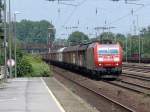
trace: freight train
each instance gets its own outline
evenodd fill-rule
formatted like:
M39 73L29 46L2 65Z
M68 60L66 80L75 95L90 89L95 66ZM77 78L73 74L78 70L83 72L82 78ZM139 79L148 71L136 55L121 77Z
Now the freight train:
M50 61L52 65L53 64L62 67L71 69L81 71L88 74L98 78L117 78L122 72L122 62L123 52L122 48L119 43L115 43L115 44L108 42L104 43L96 42L92 42L94 43L84 44L78 45L61 48L57 50L53 50L49 53L47 54L43 54L43 59L47 61Z

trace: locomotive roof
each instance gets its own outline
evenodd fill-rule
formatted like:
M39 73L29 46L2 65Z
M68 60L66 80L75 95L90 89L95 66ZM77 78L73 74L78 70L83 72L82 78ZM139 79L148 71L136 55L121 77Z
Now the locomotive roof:
M100 46L105 47L109 47L107 46L112 47L119 47L119 44L100 44Z

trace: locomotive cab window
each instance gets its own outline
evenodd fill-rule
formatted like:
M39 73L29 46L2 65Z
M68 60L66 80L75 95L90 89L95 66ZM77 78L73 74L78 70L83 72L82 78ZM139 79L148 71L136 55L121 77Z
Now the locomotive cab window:
M97 52L100 54L119 54L119 50L117 49L101 49Z
M119 54L119 50L117 49L111 49L109 50L110 54Z

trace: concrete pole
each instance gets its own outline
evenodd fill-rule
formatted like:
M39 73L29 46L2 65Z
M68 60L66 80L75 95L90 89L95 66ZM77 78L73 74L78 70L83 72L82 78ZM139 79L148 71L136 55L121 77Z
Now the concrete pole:
M128 62L128 37L126 37L126 62Z
M11 60L12 56L12 47L11 43L12 41L11 28L11 4L10 0L9 1L9 60ZM12 77L12 66L10 66L9 69L10 75L9 73L11 79ZM10 65L11 65L11 64L10 63Z
M16 52L16 45L17 47L16 38L16 13L14 13L14 49L15 61L15 78L17 78L17 65Z
M139 33L139 63L141 63L141 37L139 32L138 35ZM139 24L139 20L138 15L136 15L137 19L137 26L138 32L140 31Z
M4 49L5 63L5 79L7 79L7 21L6 18L7 20L7 15L6 6L7 8L6 4L6 0L4 0Z

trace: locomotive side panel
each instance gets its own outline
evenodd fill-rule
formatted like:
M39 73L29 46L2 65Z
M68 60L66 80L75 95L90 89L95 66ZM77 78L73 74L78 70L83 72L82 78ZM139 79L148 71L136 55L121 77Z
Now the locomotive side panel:
M83 67L87 67L85 66L86 64L86 55L85 51L81 51L77 54L79 54L79 66Z
M87 69L89 69L91 70L95 68L94 57L93 59L94 55L94 49L93 48L89 48L88 47L87 51L86 55L87 53L86 57L87 61L86 59Z

